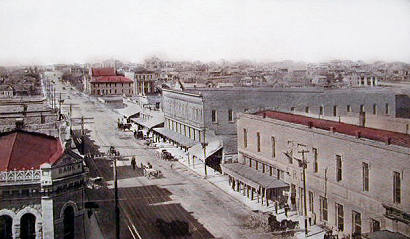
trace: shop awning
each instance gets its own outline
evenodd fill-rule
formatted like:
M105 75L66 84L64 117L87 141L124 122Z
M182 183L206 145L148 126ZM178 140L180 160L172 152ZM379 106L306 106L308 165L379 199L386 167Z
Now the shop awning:
M221 141L217 139L216 139L207 143L206 147L205 148L206 156L207 158L211 156L223 147L223 145ZM188 150L189 154L194 156L203 161L204 157L204 148L203 148L201 143L196 142L196 145L195 145L191 148Z
M272 176L270 176L240 163L232 163L230 164L223 164L221 165L223 173L225 173L255 188L259 188L261 186L266 189L281 188L286 188L290 185Z
M149 119L145 119L139 118L131 119L131 121L148 129L153 129L151 128L157 127L164 123L164 118L157 118L156 117Z
M141 112L141 108L137 105L136 105L132 104L134 105L129 105L125 108L121 109L117 109L116 111L123 116L127 118L134 116L140 113Z
M167 138L176 142L185 147L191 147L196 144L199 142L194 141L194 140L187 137L178 133L167 128L154 128L153 131Z

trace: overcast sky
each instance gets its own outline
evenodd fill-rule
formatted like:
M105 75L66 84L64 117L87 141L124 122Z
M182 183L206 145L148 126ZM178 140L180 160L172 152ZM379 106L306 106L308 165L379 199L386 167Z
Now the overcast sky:
M222 59L233 60L291 60L315 62L334 59L402 61L410 63L410 0L324 0L320 1L310 0L199 0L126 0L122 1L94 0L0 0L0 65L67 63L79 63L113 57L122 60L140 62L146 57L155 55L173 60L195 60L210 61Z

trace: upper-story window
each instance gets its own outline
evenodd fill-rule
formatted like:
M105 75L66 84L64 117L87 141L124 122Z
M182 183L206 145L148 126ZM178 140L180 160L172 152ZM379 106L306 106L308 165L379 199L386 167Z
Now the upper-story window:
M337 106L335 106L337 105L333 106L333 116L335 116L336 118L337 114Z
M317 148L312 148L313 155L314 159L313 164L313 170L316 174L318 171L318 152Z
M272 157L275 158L276 156L276 141L275 137L272 136L271 138L272 148Z
M363 187L363 191L369 191L369 166L368 164L363 162L362 165L362 173Z
M401 182L400 173L398 172L393 172L393 202L396 203L401 203Z
M342 157L340 155L336 155L336 181L341 181L342 179Z
M360 105L360 111L361 113L365 112L364 105L362 105L364 104Z
M373 107L373 114L376 115L377 113L377 104L374 104Z
M215 123L217 122L217 111L216 110L212 110L212 122Z
M324 106L320 106L319 111L319 115L324 115Z
M257 152L260 152L261 151L260 142L261 141L260 137L260 133L258 131L256 135L257 143Z
M351 105L347 105L347 112L352 112Z
M389 105L387 102L385 105L385 114L389 114Z
M234 110L230 109L228 111L228 121L232 122L233 120L233 111Z
M247 148L247 129L243 129L243 142L244 148Z
M307 105L305 108L305 113L309 113L309 107Z

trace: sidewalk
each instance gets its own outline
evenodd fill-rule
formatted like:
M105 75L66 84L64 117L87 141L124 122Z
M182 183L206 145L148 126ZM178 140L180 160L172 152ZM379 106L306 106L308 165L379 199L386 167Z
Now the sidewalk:
M295 233L295 238L302 238L323 239L324 234L324 230L317 225L309 226L308 229L308 236L305 238L304 229L304 216L299 215L293 211L288 212L288 217L285 216L284 209L279 209L277 214L275 214L275 208L274 203L270 202L269 206L263 205L256 199L252 200L243 195L243 193L235 191L229 186L229 181L228 177L209 167L207 167L207 177L205 177L204 163L198 159L193 165L192 159L188 160L188 153L168 143L161 142L155 144L159 149L155 149L160 153L164 149L171 153L178 161L178 162L206 180L226 193L236 200L248 206L251 210L263 212L269 212L276 216L278 221L286 219L294 221L299 221L299 227L302 232Z

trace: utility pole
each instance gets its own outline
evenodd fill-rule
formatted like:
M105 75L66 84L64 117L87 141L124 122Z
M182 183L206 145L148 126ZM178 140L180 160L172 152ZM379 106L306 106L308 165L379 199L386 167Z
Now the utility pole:
M207 145L206 140L205 136L206 137L205 129L204 128L203 142L201 144L203 149L204 155L204 167L205 179L207 176L207 172L206 157L206 147Z
M112 146L111 145L110 152L113 157L113 165L114 185L114 190L115 210L115 239L120 239L120 212L118 204L118 193L117 176L117 172L116 165L117 157L115 148Z
M308 233L307 224L307 207L306 203L307 203L306 197L307 199L306 192L306 171L305 173L307 166L307 162L305 159L305 153L310 152L307 150L302 149L299 153L302 153L302 160L301 164L303 171L303 185L304 193L303 197L304 203L304 218L305 232L305 236L306 238Z

